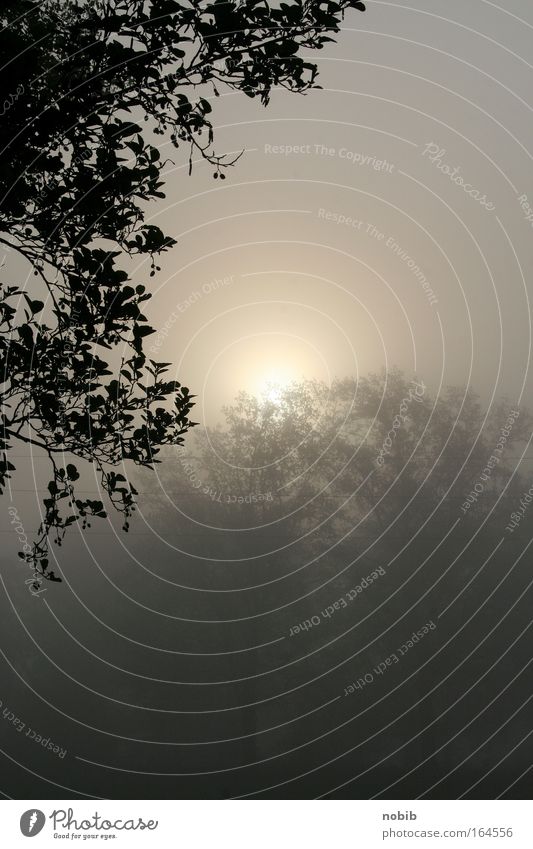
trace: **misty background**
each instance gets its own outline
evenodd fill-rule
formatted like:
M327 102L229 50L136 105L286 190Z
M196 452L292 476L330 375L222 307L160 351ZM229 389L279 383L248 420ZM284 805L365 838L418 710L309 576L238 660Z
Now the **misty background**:
M26 726L4 717L0 725L5 795L17 798L113 797L117 798L334 797L522 798L530 793L531 733L531 529L532 425L530 273L533 251L527 204L533 204L531 10L527 2L390 3L372 0L365 14L348 16L338 41L318 56L321 89L302 97L276 92L268 110L224 92L214 103L217 150L244 154L222 183L202 161L192 169L161 141L166 167L166 200L152 207L150 217L179 243L163 257L146 314L155 330L146 348L197 395L196 422L182 449L166 452L152 474L124 470L140 492L138 512L127 535L113 515L83 531L74 527L52 554L64 582L31 596L10 507L29 538L37 526L47 473L38 450L20 458L2 516L2 708ZM66 752L61 756L27 736L28 727ZM2 274L28 274L7 252ZM97 480L86 469L79 488L97 493ZM429 622L434 626L399 653Z

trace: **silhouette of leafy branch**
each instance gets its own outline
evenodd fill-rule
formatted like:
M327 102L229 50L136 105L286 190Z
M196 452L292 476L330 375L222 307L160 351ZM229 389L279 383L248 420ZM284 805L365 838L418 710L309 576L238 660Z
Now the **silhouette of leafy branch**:
M146 359L142 343L153 332L141 309L150 296L144 285L133 285L121 261L147 256L152 277L159 270L158 257L177 243L157 226L145 223L146 203L164 197L163 162L151 137L165 135L176 148L187 147L190 171L195 154L211 165L217 177L240 158L215 152L210 99L222 85L267 104L275 87L301 94L316 85L317 67L299 55L301 49L321 49L339 30L346 9L365 9L357 0L294 0L274 6L264 0L217 0L210 2L167 0L46 0L38 4L25 0L7 0L0 13L0 82L6 92L17 90L0 125L0 245L16 253L32 268L38 295L32 296L17 284L3 283L0 294L0 363L2 371L2 402L0 448L0 487L2 491L15 468L8 458L12 442L19 441L46 452L53 471L37 541L26 558L44 578L57 579L47 562L48 538L52 531L60 544L69 525L106 515L102 502L76 497L77 466L57 462L66 454L95 466L104 492L123 515L126 531L135 505L135 489L112 468L129 461L151 469L161 446L181 444L189 427L193 398L186 386L164 377L168 365Z

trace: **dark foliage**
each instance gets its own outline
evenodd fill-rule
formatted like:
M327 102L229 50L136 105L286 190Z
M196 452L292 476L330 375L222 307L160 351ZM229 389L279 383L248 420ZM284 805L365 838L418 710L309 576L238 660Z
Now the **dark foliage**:
M123 515L126 530L137 493L124 476L112 470L125 460L150 469L161 446L180 444L191 423L192 397L188 388L164 377L167 365L146 359L142 344L151 331L141 310L149 296L144 285L132 286L120 260L145 255L151 259L151 277L158 271L157 257L176 242L155 226L143 223L146 202L163 197L162 161L152 135L168 135L175 147L188 146L191 169L194 155L206 159L220 178L236 160L214 153L210 98L223 85L268 104L271 91L278 86L300 94L315 85L317 67L298 55L301 48L319 49L337 33L346 8L365 9L356 0L298 0L273 6L264 0L221 0L183 4L174 0L59 0L37 3L22 0L4 3L0 16L0 84L5 97L0 132L0 241L31 264L42 299L31 297L16 283L3 283L0 298L0 352L2 371L2 432L0 442L0 483L3 488L14 467L7 457L15 439L45 450L54 469L38 539L26 558L43 577L56 579L46 557L50 530L60 544L68 525L106 514L101 501L76 497L74 485L80 474L74 464L64 462L64 453L96 465L103 489Z

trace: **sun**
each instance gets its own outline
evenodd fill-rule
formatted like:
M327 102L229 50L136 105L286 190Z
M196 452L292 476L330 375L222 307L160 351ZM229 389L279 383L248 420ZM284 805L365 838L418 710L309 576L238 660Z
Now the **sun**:
M278 383L268 383L264 388L261 394L263 398L273 404L279 405L282 401L284 388L285 387Z
M285 393L290 384L294 381L295 377L293 373L287 368L280 367L268 371L257 377L256 384L256 391L260 398L276 405L281 404Z

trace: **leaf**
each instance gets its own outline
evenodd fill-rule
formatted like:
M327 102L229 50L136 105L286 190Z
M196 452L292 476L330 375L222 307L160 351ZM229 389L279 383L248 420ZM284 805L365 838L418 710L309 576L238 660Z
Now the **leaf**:
M30 326L27 323L18 328L19 335L26 346L27 347L33 349L34 341L33 333Z
M26 300L32 313L35 314L41 311L44 307L44 303L39 300L34 300L30 299L26 293L23 293Z
M78 480L80 476L78 472L76 467L72 464L67 464L66 471L69 479L72 481Z

